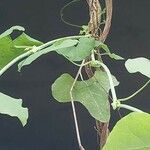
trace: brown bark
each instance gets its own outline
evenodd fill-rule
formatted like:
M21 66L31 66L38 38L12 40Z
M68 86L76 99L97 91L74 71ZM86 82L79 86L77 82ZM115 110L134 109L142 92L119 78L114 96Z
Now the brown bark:
M112 0L105 0L106 10L106 20L104 28L102 32L98 32L101 31L100 26L101 20L101 16L100 12L101 10L101 6L99 0L86 0L89 6L89 12L90 20L88 25L89 27L89 33L91 33L93 37L102 41L103 42L105 41L109 32L111 26L112 12ZM102 149L106 142L109 132L108 125L109 127L109 122L104 123L97 120L96 121L96 126L99 137L100 150ZM93 76L93 72L91 67L89 65L85 67L85 70L89 78ZM90 57L86 60L89 61ZM99 54L99 51L98 52Z

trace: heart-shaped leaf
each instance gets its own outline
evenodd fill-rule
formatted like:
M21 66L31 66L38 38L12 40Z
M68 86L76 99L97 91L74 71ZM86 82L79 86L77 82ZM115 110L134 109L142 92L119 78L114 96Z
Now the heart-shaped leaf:
M4 36L1 38L0 39L0 69L1 69L11 61L18 56L24 53L25 53L24 48L18 48L15 46L35 46L33 45L38 46L42 44L42 43L36 40L35 40L24 33L22 34L14 40L12 40L12 38L8 35L9 36ZM6 35L9 33L5 34ZM10 34L10 31L9 32Z
M81 39L80 37L78 44L76 46L60 49L59 48L56 52L59 54L63 55L69 59L69 60L74 61L81 61L91 54L91 51L94 49L95 45L95 39L91 37L83 37Z
M84 81L77 81L74 87L73 91L73 95L74 101L77 101L83 104L87 109L92 116L96 119L100 121L105 122L109 121L110 115L108 96L108 92L110 88L109 81L106 73L101 71L96 71L93 77L88 80ZM63 74L56 80L52 86L52 94L55 99L60 102L70 102L70 90L74 80L69 74ZM119 84L115 77L113 76L114 85L116 86Z
M140 58L129 59L125 62L125 66L129 73L134 73L139 72L144 75L148 77L149 79L150 77L150 60L146 58L142 57L138 57Z
M22 105L22 100L20 99L15 99L2 93L0 93L0 112L1 114L5 114L9 115L13 117L18 117L24 127L26 125L28 117L28 110L27 108L23 108Z
M120 120L115 126L109 136L105 146L104 146L103 150L150 150L150 114L145 113L141 113L133 112L135 113L131 113Z

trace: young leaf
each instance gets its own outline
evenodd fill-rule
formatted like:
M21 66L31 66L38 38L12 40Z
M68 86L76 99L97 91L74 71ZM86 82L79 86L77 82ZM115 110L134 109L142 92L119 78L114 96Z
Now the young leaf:
M15 47L19 46L17 47L22 46L39 46L43 44L43 43L39 41L32 38L26 34L24 33L21 34L21 35L16 38L13 42L13 43Z
M109 57L116 60L124 60L124 58L116 54L112 53L108 55L110 56Z
M106 73L101 71L96 71L93 77L88 80L84 81L77 81L74 87L73 91L73 95L74 101L77 101L83 104L87 109L92 116L96 119L100 121L105 122L109 121L110 115L108 96L108 92L110 88L108 78ZM70 102L70 90L74 80L69 74L63 74L56 80L52 86L52 94L55 99L60 102ZM114 85L116 86L119 84L115 77L113 76Z
M56 42L52 45L46 48L36 52L37 53L35 53L31 55L27 58L18 64L18 71L20 71L22 67L30 64L41 56L48 53L52 51L55 51L59 49L71 47L77 44L78 42L78 40L66 39L67 40L63 40Z
M103 150L142 150L149 150L150 148L150 114L145 113L141 113L133 112L135 113L131 113L123 118L117 123L112 131L109 136L105 146L104 146Z
M69 59L69 60L74 61L81 61L86 58L86 57L90 55L91 51L94 49L95 45L95 39L91 37L83 37L79 39L79 42L77 46L70 47L68 48L58 49L56 52L59 54L63 55Z
M96 41L95 46L103 49L107 54L110 58L117 60L124 60L124 58L114 53L111 53L107 45L99 41Z
M5 114L9 115L13 117L18 117L24 127L26 125L28 117L28 110L27 108L23 108L22 105L22 100L20 99L15 99L2 93L0 93L0 112L1 114Z
M14 49L12 39L11 40L10 36L7 36L0 39L0 69L1 69L17 56L23 53L22 52L22 51L17 50L16 52Z
M150 60L143 57L138 57L140 58L129 59L125 62L125 66L129 73L134 73L139 72L144 75L148 77L149 79L150 77Z
M97 46L101 48L107 53L111 53L107 45L101 42L99 42L99 46Z
M16 45L19 46L35 46L33 45L37 46L42 44L42 43L36 40L35 40L28 36L24 33L18 37L14 40L12 40L10 36L6 36L2 38L0 38L0 69L1 69L11 61L18 56L24 53L25 53L24 49L17 48L15 47Z

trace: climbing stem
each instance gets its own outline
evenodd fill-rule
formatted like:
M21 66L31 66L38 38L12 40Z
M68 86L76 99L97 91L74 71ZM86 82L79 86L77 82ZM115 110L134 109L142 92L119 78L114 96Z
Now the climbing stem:
M75 24L73 24L67 21L63 18L64 14L63 13L66 8L71 5L81 0L72 0L72 1L68 3L64 6L61 8L60 13L61 20L66 24L70 26L77 27L77 28L81 28L83 27Z
M80 74L81 76L81 71L84 65L85 60L83 60L81 64L81 66L80 66L75 78L73 83L70 89L70 92L71 102L73 114L75 125L76 132L79 148L81 150L85 150L83 146L82 145L80 135L78 123L77 118L76 111L74 103L73 94L72 92L76 82L79 76Z

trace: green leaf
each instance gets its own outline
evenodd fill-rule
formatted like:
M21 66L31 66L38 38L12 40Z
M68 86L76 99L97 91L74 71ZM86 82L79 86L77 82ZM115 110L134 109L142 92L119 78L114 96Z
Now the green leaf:
M25 29L23 27L19 26L15 26L11 27L11 28L7 30L3 33L0 35L0 39L9 35L15 30L21 31L25 31Z
M26 52L24 50L23 48L17 48L14 46L35 46L33 45L37 46L42 44L42 43L38 41L33 39L24 33L22 34L18 37L16 39L12 40L10 36L6 36L2 38L0 38L0 69L1 69L11 61L18 56Z
M125 62L125 66L129 73L134 73L139 72L144 75L148 77L149 79L150 77L150 60L146 58L142 57L138 57L140 58L129 59Z
M32 38L26 34L24 33L21 34L21 35L16 38L13 42L13 43L15 47L19 46L17 47L22 46L31 46L29 47L35 46L39 46L43 44L43 43L39 41Z
M150 150L150 114L145 113L141 113L133 112L135 113L131 113L123 118L117 123L112 131L109 136L105 146L104 146L103 150Z
M124 58L116 54L112 53L108 55L111 57L110 58L117 60L124 60Z
M56 50L70 47L77 45L79 41L75 39L64 39L66 40L61 40L56 42L52 45L51 46L46 48L42 50L44 53L44 54L49 52L52 51L56 51Z
M0 112L1 114L5 114L9 115L13 117L18 117L24 127L26 125L28 117L28 110L27 108L23 108L22 105L22 100L20 99L15 99L2 93L0 93Z
M40 52L37 52L31 55L25 59L18 63L18 71L20 72L22 68L23 67L27 65L29 65L34 61L40 57L42 55L43 55L42 51L38 51Z
M83 37L79 39L79 41L78 45L71 47L62 49L58 49L56 52L59 54L63 55L69 59L69 60L74 61L81 61L91 54L91 51L94 49L95 45L95 39L91 37Z
M99 43L99 47L100 47L104 50L105 50L106 53L111 53L107 45L101 42Z
M18 51L20 50L16 51L14 49L12 39L11 40L10 36L7 36L0 39L0 69L1 69L6 65L12 60L19 55L22 54L22 51Z
M117 60L124 60L124 58L114 53L111 53L111 52L108 46L105 44L99 41L96 41L96 42L95 46L103 49L107 54L110 58Z
M21 71L21 69L23 66L30 65L30 64L41 56L48 53L52 51L55 51L59 49L71 47L77 44L78 42L78 40L67 39L65 40L61 40L56 42L50 46L46 48L36 52L37 53L35 53L31 55L27 58L18 64L18 71Z
M109 121L110 117L110 111L108 97L108 92L110 88L108 78L106 73L101 71L96 71L93 77L88 80L84 81L77 81L74 87L73 92L73 96L74 100L79 102L83 104L87 109L92 116L96 119L100 121L105 122ZM52 86L52 94L55 99L60 102L70 102L70 90L74 80L69 74L63 74L56 80ZM113 77L114 85L116 86L119 84L115 77Z

